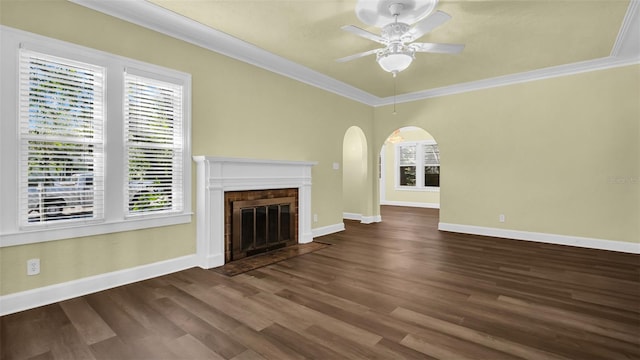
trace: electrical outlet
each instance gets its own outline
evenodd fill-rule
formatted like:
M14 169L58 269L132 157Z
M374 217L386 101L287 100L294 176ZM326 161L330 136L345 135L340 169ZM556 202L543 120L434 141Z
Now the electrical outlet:
M27 260L27 275L36 275L40 273L40 259L38 258L33 258L35 259L31 259Z
M318 215L316 214L313 215L313 220L314 222L318 222Z
M499 217L499 222L504 223L505 221L505 216L504 214L500 214Z

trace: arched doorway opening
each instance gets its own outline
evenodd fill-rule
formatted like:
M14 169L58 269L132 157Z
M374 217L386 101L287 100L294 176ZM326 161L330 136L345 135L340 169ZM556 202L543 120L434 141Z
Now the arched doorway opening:
M440 156L439 149L436 139L427 131L418 127L410 126L397 129L388 136L380 151L380 174L379 178L380 200L380 205L387 205L432 208L440 209Z

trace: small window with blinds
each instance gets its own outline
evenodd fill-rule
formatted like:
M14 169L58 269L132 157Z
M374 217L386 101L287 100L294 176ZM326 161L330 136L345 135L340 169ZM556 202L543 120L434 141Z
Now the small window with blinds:
M126 211L129 216L183 211L182 183L183 175L182 157L183 145L183 109L183 90L181 85L156 80L128 73L125 76L125 138L127 175L126 192Z
M399 182L400 186L416 186L416 159L417 161L416 152L416 145L401 145L398 147L399 155Z
M23 227L46 223L54 223L85 221L89 219L103 219L104 182L103 168L104 150L103 130L104 114L104 68L22 49L19 54L19 218Z
M423 148L424 162L423 160L424 168L424 187L439 187L440 179L440 156L439 149L437 144L423 144L422 150Z

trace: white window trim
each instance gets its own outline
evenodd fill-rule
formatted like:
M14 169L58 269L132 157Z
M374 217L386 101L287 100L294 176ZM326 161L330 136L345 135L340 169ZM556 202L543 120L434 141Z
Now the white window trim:
M428 186L424 186L424 171L417 171L424 167L424 156L422 156L422 150L416 152L416 186L406 186L400 185L400 177L399 173L400 161L400 152L399 150L400 146L416 146L416 148L422 148L423 145L432 145L438 143L434 140L425 140L419 141L400 142L395 144L395 153L394 176L394 190L398 191L421 192L440 192L440 187Z
M0 63L0 155L0 247L12 246L70 238L188 223L192 219L191 203L191 75L182 72L84 47L0 25L0 52L2 56ZM72 224L48 224L42 226L20 228L18 214L18 153L19 149L18 138L19 51L21 47L51 55L102 66L107 69L107 94L105 136L107 147L105 158L105 194L108 199L105 203L104 221L76 222ZM112 196L122 193L122 180L125 176L125 169L122 161L125 157L123 143L123 126L124 72L131 69L157 79L183 85L184 101L183 107L184 147L182 157L184 173L182 187L184 199L183 212L167 214L154 214L124 218L124 196Z

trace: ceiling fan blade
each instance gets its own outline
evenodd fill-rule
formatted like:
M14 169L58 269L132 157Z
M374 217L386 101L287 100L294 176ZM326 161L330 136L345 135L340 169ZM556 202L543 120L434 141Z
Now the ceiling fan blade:
M450 20L451 16L444 12L440 11L436 11L436 12L430 15L423 20L414 25L414 27L407 32L411 37L409 41L413 41L419 38Z
M341 30L347 31L364 38L377 42L381 44L386 44L385 40L381 37L373 33L367 31L356 26L352 25L346 25L340 28L343 29Z
M364 52L363 52L345 57L341 58L336 60L336 62L345 62L349 61L366 56L373 54L374 54L380 50L381 49L374 49Z
M448 54L455 54L460 53L464 49L465 45L461 44L456 44L434 43L413 43L408 45L417 52L441 53Z

